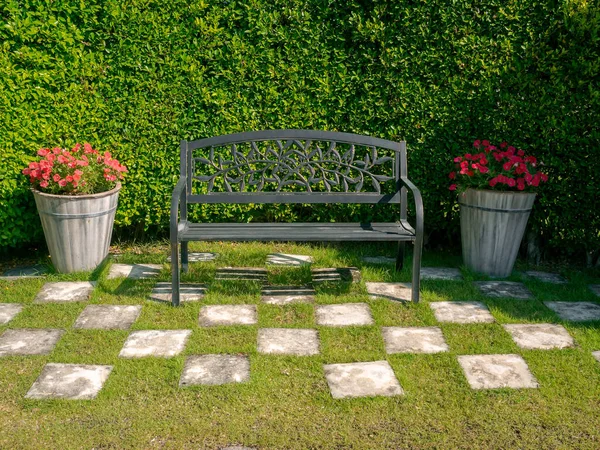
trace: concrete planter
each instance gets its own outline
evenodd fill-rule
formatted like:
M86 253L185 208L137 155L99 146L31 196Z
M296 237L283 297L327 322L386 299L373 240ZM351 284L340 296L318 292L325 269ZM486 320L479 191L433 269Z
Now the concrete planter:
M462 249L464 264L471 270L494 277L506 277L511 274L536 194L530 193L467 189L464 193L459 195Z
M48 194L32 189L42 224L46 241L54 267L61 273L66 273L93 270L101 264L108 254L119 193L121 187L119 183L113 190L97 194L73 196Z

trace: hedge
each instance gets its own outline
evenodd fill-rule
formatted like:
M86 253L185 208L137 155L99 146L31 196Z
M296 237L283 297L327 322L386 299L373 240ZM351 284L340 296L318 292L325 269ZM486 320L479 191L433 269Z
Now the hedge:
M338 130L409 142L409 174L424 194L427 231L445 238L458 230L456 199L447 188L452 156L464 152L475 138L509 142L539 156L552 178L539 197L530 224L549 246L579 252L600 249L600 159L598 155L600 112L599 6L597 2L573 1L373 0L197 0L193 1L109 0L16 0L4 2L0 10L0 148L3 154L0 178L0 248L9 249L41 240L40 226L26 180L19 170L34 157L37 148L89 141L97 148L109 150L131 169L120 199L116 225L121 230L167 231L169 195L178 174L178 141L248 130L287 128ZM196 210L196 220L287 220L291 218L334 220L352 214L367 216L373 213L353 206L309 209L300 207L247 208L218 206ZM380 215L392 218L392 211L378 211Z

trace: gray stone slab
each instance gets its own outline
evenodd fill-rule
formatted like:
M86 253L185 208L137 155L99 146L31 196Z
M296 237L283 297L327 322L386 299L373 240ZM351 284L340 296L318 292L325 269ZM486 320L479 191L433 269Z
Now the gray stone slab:
M599 362L600 362L600 351L596 351L592 352L593 357Z
M520 355L512 354L506 354L502 355L466 355L458 356L459 363L462 367L468 382L473 389L490 389L511 388L515 389L524 388L535 388L539 387L537 380L531 373L525 361Z
M543 303L549 308L556 312L559 317L564 320L576 322L591 321L600 321L600 304L589 302L572 302L548 301Z
M268 273L267 270L263 268L247 267L241 267L237 268L229 267L225 267L216 269L215 280L245 281L266 282Z
M267 264L273 265L290 266L297 266L310 265L313 261L313 257L306 255L298 255L290 254L276 253L274 254L269 254L267 257Z
M315 307L316 319L316 324L326 326L353 326L370 325L374 324L369 305L365 303L347 303L345 304L319 305Z
M411 301L411 283L391 282L365 282L366 288L371 298L376 299L378 298L396 301Z
M486 295L491 297L502 298L506 297L518 299L532 299L533 296L523 283L507 281L477 281L479 282L474 282L481 292Z
M102 365L63 364L48 363L45 367L26 395L26 398L35 399L58 399L81 400L90 400L95 398L103 386L112 370L113 366Z
M494 322L494 318L485 304L480 302L453 301L451 302L433 302L429 304L436 318L439 322L452 323L489 323Z
M55 329L7 329L0 337L0 356L25 355L44 355L48 354L52 351L65 330Z
M262 288L261 297L262 301L267 304L278 305L284 305L298 303L312 303L315 299L315 292L313 288L309 286L270 286Z
M420 272L420 276L422 280L445 280L458 281L462 280L462 275L459 269L455 268L439 267L422 267Z
M589 285L590 290L595 294L595 295L600 297L600 284L595 284L597 285Z
M364 262L371 264L395 264L396 260L396 258L383 256L366 256L361 258Z
M574 340L563 326L552 324L505 324L504 327L511 335L516 344L521 348L526 349L558 349L570 347L574 346Z
M180 283L180 302L192 302L202 300L207 291L206 285L189 283ZM150 295L150 299L158 301L170 303L172 300L172 284L169 282L159 282L154 287Z
M74 328L83 329L106 329L125 330L129 329L141 313L142 307L139 305L88 305L79 316L73 326Z
M36 264L38 265L22 266L16 267L5 271L3 274L3 277L16 278L26 278L39 277L48 273L50 271L46 265Z
M354 267L350 267L346 268L330 268L312 269L312 278L314 283L333 282L359 282L361 278L360 271Z
M258 321L256 305L206 305L201 308L199 318L199 322L200 326L208 327L215 326L248 325L255 325Z
M125 278L134 279L149 279L158 276L162 270L163 266L160 264L124 264L114 263L110 268L107 279Z
M525 271L525 275L529 277L537 280L542 282L556 284L567 284L567 280L560 275L559 274L540 271Z
M89 282L50 282L45 284L35 298L33 303L61 303L80 302L89 300L91 294L95 286L96 282Z
M13 303L0 303L0 325L4 325L11 321L15 316L21 312L23 308L23 304Z
M219 385L231 383L241 383L249 380L250 376L250 362L248 356L238 355L216 354L208 354L206 355L196 355L188 357L179 383L180 386L205 385Z
M217 253L205 252L188 252L188 262L208 262L216 260L219 255ZM170 254L167 258L167 262L171 262L171 257Z
M302 356L306 356L319 354L319 342L317 330L309 329L277 328L268 328L264 329L260 329L258 333L258 353L289 355Z
M440 328L436 327L383 327L382 332L387 354L406 353L425 353L430 354L450 351L446 341Z
M403 395L404 393L391 367L387 361L377 361L373 362L366 362L324 365L324 370L326 379L329 386L332 397L336 399L381 396L394 396Z
M167 358L175 356L182 352L188 339L192 332L191 330L141 330L132 332L127 339L119 355L120 357L127 358L158 357L165 357Z

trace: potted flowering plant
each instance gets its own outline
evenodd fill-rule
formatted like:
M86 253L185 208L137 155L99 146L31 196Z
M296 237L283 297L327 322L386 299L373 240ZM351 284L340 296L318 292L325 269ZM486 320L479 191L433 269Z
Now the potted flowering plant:
M39 160L31 162L22 174L29 176L36 204L53 264L58 272L64 273L91 270L95 269L107 256L111 237L121 180L127 169L108 152L101 153L89 144L76 144L71 150L57 147L52 149L43 148L38 151Z
M450 190L457 191L461 214L461 239L464 263L469 269L496 277L508 277L512 271L518 251L535 198L535 189L548 180L548 176L537 168L539 164L536 158L504 142L497 147L486 140L477 140L473 142L474 151L454 158L455 168L449 175L451 181Z

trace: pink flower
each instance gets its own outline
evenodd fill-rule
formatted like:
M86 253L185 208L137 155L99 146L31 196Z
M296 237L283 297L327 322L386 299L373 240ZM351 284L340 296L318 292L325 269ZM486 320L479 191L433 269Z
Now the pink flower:
M508 186L513 187L516 185L516 180L512 178L508 178L507 182L506 183Z
M475 148L479 148L481 145L481 141L479 140L475 140L473 144L474 149Z
M457 189L457 185L456 184L452 184L449 186L449 190L454 191Z
M459 156L459 157L454 158L454 162L456 163L460 163L462 161L462 157Z
M48 181L44 180L45 181L40 182L40 187L44 188L48 187L49 184Z
M53 179L55 182L59 182L61 179L60 175L59 174L55 174L53 178Z
M44 148L43 148L39 150L38 150L37 154L40 156L45 157L47 154L48 156L49 150Z
M63 179L61 179L58 183L60 187L65 187L67 185L67 181Z

